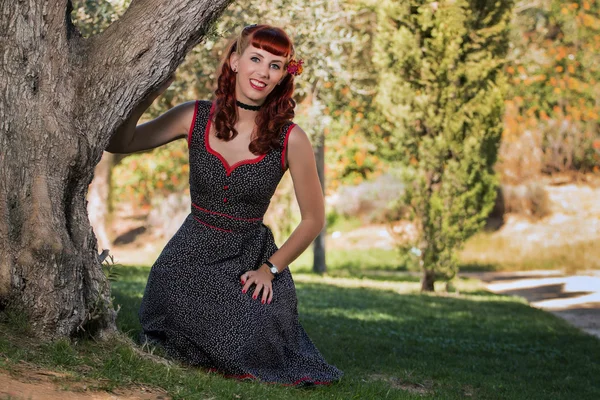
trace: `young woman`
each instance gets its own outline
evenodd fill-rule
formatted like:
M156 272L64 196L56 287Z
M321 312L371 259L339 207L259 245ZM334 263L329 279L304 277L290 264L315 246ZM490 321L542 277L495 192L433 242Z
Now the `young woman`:
M284 30L266 25L253 25L245 28L230 46L222 65L214 101L193 101L175 107L154 120L136 127L137 121L152 100L147 101L113 138L107 150L111 152L127 153L156 147L176 139L187 138L189 148L191 212L179 230L166 246L151 270L139 313L142 329L142 340L162 345L170 355L189 364L207 367L236 377L288 384L312 384L327 383L340 379L342 372L325 361L298 321L296 292L291 274L287 266L306 249L322 229L324 222L324 204L311 145L304 131L292 122L295 104L292 98L295 76L301 72L302 64L294 59L294 47ZM261 221L277 186L288 168L291 174L301 213L301 222L281 248L276 247L272 233Z

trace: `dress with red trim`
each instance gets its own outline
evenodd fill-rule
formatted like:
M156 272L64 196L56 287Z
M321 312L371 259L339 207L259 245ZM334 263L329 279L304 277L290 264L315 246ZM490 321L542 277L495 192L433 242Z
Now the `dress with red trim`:
M163 346L168 355L189 364L218 371L228 376L289 385L324 384L339 380L344 374L326 361L298 321L297 299L292 275L287 267L273 282L273 300L269 305L252 298L253 289L243 294L239 278L245 271L257 269L278 250L271 231L263 222L263 217L285 171L285 156L287 141L294 124L289 121L281 130L279 148L256 157L231 163L211 147L210 127L211 102L198 100L188 138L190 165L190 213L179 230L167 244L151 269L139 312L142 327L141 340Z

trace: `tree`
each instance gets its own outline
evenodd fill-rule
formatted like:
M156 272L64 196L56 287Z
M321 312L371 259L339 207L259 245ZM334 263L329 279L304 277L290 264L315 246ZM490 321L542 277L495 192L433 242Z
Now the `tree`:
M122 17L103 32L85 39L71 21L72 1L35 0L27 2L2 2L0 28L3 33L2 49L3 73L0 77L0 222L0 300L3 306L21 310L27 314L34 332L45 338L72 336L83 328L101 338L115 331L115 312L111 304L109 286L98 259L96 241L87 218L85 198L94 170L112 134L131 115L132 111L170 77L187 52L200 41L231 0L173 0L168 2L156 0L134 1Z
M414 221L418 232L414 243L410 243L422 269L422 291L433 291L436 279L453 277L457 269L456 251L465 240L481 228L494 203L497 183L493 170L502 130L503 99L505 88L503 66L508 47L508 25L511 13L512 0L492 2L477 0L447 0L436 2L421 0L396 1L382 0L379 4L374 60L379 69L377 104L384 118L388 146L404 159L406 171L406 194L401 206L405 208L406 216Z
M547 0L538 2L521 1L516 5L512 23L510 61L506 68L511 84L506 103L507 107L501 152L500 171L504 182L519 183L524 180L537 178L541 172L548 173L571 171L600 172L600 158L592 144L600 138L600 61L598 55L600 51L600 1L567 2L558 0Z
M106 249L110 248L111 241L109 237L109 229L105 226L110 214L111 180L113 168L126 156L104 152L102 158L95 168L94 177L88 189L88 204L87 208L90 221L98 241L99 248ZM71 14L74 24L84 38L99 34L122 15L129 5L130 0L108 1L72 0L73 10Z

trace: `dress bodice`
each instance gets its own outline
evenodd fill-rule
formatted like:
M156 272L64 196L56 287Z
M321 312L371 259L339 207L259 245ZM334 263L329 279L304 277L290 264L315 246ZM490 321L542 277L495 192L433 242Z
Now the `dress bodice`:
M280 148L270 150L265 154L229 165L223 156L211 148L208 135L210 131L212 103L208 101L196 101L195 113L188 137L190 172L190 192L192 204L192 213L199 222L219 229L232 231L243 230L261 221L268 208L272 197L285 171L284 159L289 134L294 125L291 121L284 125L280 134Z

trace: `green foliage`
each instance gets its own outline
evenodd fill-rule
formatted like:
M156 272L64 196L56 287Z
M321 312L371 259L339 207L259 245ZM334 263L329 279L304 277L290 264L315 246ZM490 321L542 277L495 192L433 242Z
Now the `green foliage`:
M29 317L25 311L12 306L4 308L0 314L0 323L7 324L16 334L27 336L32 335L33 332Z
M97 295L93 302L88 307L85 318L77 328L80 336L91 338L100 326L97 322L103 321L106 314L115 311L117 314L120 310L120 305L115 309L113 304L114 298L110 294L110 290L107 290L107 286L117 281L120 274L118 267L121 265L115 263L113 255L108 255L102 262L102 270L106 277L106 281L102 281L98 289ZM104 292L109 292L109 297L107 300L104 296Z
M182 140L173 142L149 152L134 154L115 167L112 174L113 194L115 201L132 202L141 210L149 210L153 200L159 198L166 197L169 193L189 191L189 171L187 142Z
M600 147L600 63L598 57L600 50L600 2L591 0L575 1L551 0L539 2L520 2L512 20L510 62L506 68L511 84L508 98L504 139L507 145L502 155L508 159L501 167L506 182L517 182L525 178L519 158L532 158L531 150L527 149L521 154L515 144L527 136L534 136L536 151L542 151L536 172L552 173L572 170L587 171L600 171L600 155L594 148L594 142Z
M73 10L71 13L71 18L82 34L86 38L101 32L125 12L131 1L132 0L113 0L109 1L105 0L101 1L93 0L72 0Z
M401 3L385 0L379 3L374 59L379 69L378 106L385 119L384 127L387 146L401 156L406 165L404 182L408 182L403 205L407 205L406 216L417 223L419 233L410 246L416 246L424 272L437 278L453 278L458 264L455 252L465 240L479 230L493 206L497 183L493 171L502 130L503 99L505 84L502 68L508 47L508 26L512 0L499 1L494 3L464 0L432 2L416 0Z

